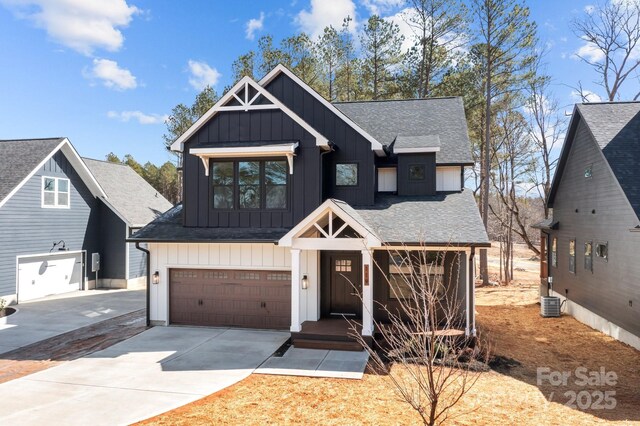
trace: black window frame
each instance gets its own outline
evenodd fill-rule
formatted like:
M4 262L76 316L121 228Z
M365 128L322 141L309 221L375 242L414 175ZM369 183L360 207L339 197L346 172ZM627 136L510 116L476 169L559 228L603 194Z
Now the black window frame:
M576 274L576 256L577 242L575 238L574 238L570 240L569 239L568 254L569 272L575 274ZM571 248L573 244L573 256L571 253Z
M423 163L416 163L412 164L407 165L407 177L408 181L413 182L421 182L426 180L426 165ZM412 178L412 176L411 169L414 167L419 167L422 171L422 177L420 178Z
M605 262L608 262L609 257L608 248L608 241L597 241L594 246L593 250L596 258L601 260ZM600 253L599 246L604 246L606 249L606 255L601 257Z
M594 245L592 240L591 240L584 242L584 269L593 273L593 265L594 249ZM589 253L587 253L587 247L589 247Z
M216 159L211 159L209 166L210 176L209 180L210 188L209 192L211 199L209 204L210 208L218 212L253 212L258 211L281 212L286 211L290 208L291 202L290 198L292 181L291 181L288 162L286 158L280 157L267 158L263 157L250 157L252 158ZM240 208L240 180L239 167L241 162L259 162L259 168L260 206L256 208ZM285 162L286 177L285 190L285 206L281 208L267 208L266 192L267 186L274 186L266 184L265 169L267 162ZM231 208L218 208L214 206L214 190L215 186L221 186L213 184L213 163L233 163L233 173L232 193L233 199Z
M359 175L359 162L355 161L350 161L348 162L339 162L335 163L334 173L335 185L336 187L345 188L351 188L358 187L360 182ZM347 185L341 184L338 183L338 165L356 165L356 183Z

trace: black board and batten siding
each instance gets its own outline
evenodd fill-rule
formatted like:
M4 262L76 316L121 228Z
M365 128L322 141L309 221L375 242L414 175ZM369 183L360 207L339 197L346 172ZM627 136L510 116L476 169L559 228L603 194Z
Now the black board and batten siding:
M316 138L305 130L280 110L261 110L245 112L224 112L217 114L184 144L184 225L190 227L206 227L273 228L292 227L321 204L321 167L320 148L316 146ZM204 166L199 158L188 153L191 148L215 147L217 143L259 141L273 143L299 143L294 160L294 174L289 176L289 189L287 210L218 210L213 208L211 178L205 175Z
M99 202L91 193L61 151L57 153L14 194L0 210L0 274L0 296L16 294L16 257L22 255L45 254L52 248L53 242L64 240L68 249L72 251L86 250L88 256L99 250L98 227L100 219ZM70 209L41 208L41 200L42 176L61 177L70 179Z
M101 252L101 269L99 272L99 278L125 279L125 252L124 248L126 235L126 224L108 207L104 204L100 203L101 224L99 232Z
M425 153L423 154L400 154L396 157L398 161L397 168L398 177L397 181L398 195L405 196L419 196L434 195L436 192L436 153ZM410 166L420 166L424 168L424 179L414 180L410 179Z
M334 144L334 152L328 153L324 158L323 199L334 198L344 201L353 206L365 206L373 204L376 190L375 183L375 154L372 150L371 143L309 93L284 74L281 74L264 87L290 109ZM358 163L358 185L353 187L340 187L335 185L335 168L338 163Z
M557 236L557 268L549 260L549 273L553 278L553 290L578 304L636 335L640 335L640 263L638 259L640 244L640 232L629 232L630 228L637 222L637 217L623 193L586 125L582 120L577 124L576 132L558 188L553 207L553 216L559 223L559 229L550 232L549 243ZM608 261L593 255L592 272L584 267L584 244L591 241L595 246L598 241L608 242ZM575 273L569 272L569 241L576 239ZM585 170L591 166L591 177L585 177Z

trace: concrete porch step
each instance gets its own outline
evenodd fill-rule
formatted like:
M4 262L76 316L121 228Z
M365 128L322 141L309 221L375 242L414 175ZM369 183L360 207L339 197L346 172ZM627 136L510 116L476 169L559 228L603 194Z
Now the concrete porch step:
M292 338L292 344L295 348L312 349L336 350L351 351L362 351L363 349L361 344L352 340L347 340L311 339L306 337L304 338Z

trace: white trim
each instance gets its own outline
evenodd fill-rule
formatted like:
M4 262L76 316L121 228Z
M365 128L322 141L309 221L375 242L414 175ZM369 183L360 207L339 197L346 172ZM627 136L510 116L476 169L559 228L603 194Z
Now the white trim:
M299 249L290 249L291 257L291 319L290 332L297 332L301 331L300 313L301 271L301 254Z
M299 143L295 143L249 147L232 147L210 148L191 148L188 153L199 157L203 163L205 171L205 175L209 177L209 160L213 158L233 158L241 156L261 157L271 157L286 156L289 167L289 174L293 175L293 158Z
M22 259L35 257L50 256L69 254L76 254L84 252L86 250L66 250L64 251L57 251L40 253L36 254L22 255L17 255L16 258L18 259Z
M397 148L397 150L394 146L393 152L396 154L418 153L433 153L438 152L440 151L440 147L433 147L411 148Z
M310 133L316 138L316 145L329 149L329 144L328 139L317 131L305 121L287 107L278 99L249 77L245 76L235 85L212 107L171 145L171 151L183 152L183 143L188 139L205 124L217 113L233 107L224 107L229 100L233 99L236 92L245 89L245 93L248 93L247 89L250 85L259 93L290 117L298 124ZM261 109L256 105L243 105L241 110Z
M130 263L130 259L129 257L130 253L130 249L129 244L131 244L126 241L129 237L130 231L129 225L125 225L125 277L125 281L129 281Z
M369 247L366 243L365 239L351 238L294 238L292 243L289 247L293 249L316 250L347 251L360 251Z
M600 332L637 349L640 350L640 336L637 336L601 316L596 314L588 309L568 299L564 296L552 290L549 294L558 297L563 301L565 301L566 313L572 316L579 321L588 326Z
M100 199L115 215L125 223L125 225L131 228L141 228L147 225L137 225L132 224L107 200L109 199L104 198L100 198Z
M43 175L41 178L41 208L50 209L70 209L71 199L71 183L69 178L65 177L47 176ZM58 196L61 192L59 190L59 182L63 180L67 182L67 189L66 193L68 197L66 205L62 205L58 204ZM46 179L50 179L54 181L54 187L53 191L45 191L44 187L44 183ZM53 193L54 199L54 205L49 205L45 204L45 193Z
M371 143L372 150L375 151L378 156L386 156L383 145L343 113L336 107L328 101L304 82L291 71L282 64L279 64L258 82L263 87L265 86L281 73L283 73L293 80L297 84L310 94L324 106L336 115Z
M364 336L372 336L373 334L374 323L373 318L374 301L373 292L373 275L374 265L372 252L368 250L361 250L362 258L362 305L362 330L361 334ZM368 266L368 277L365 277L365 272L366 268L365 265ZM368 281L368 285L364 284Z

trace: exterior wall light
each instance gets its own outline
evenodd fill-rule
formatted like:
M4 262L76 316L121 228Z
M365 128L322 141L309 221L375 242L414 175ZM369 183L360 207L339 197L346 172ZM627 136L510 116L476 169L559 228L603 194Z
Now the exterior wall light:
M303 275L303 277L301 281L301 288L304 290L308 289L309 282L307 275Z
M160 276L158 271L155 271L153 275L152 276L152 284L156 284L155 285L159 284L160 280Z

